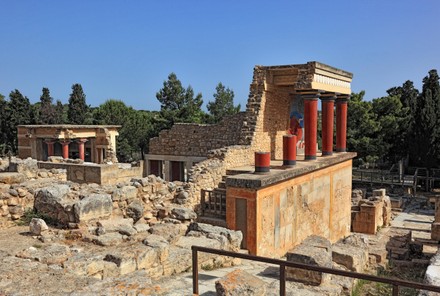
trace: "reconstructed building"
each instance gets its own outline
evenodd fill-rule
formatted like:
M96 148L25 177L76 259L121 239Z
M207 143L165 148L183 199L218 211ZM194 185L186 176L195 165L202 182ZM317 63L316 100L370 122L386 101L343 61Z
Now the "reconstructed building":
M351 181L353 152L346 152L347 106L351 90L352 73L317 62L302 64L278 66L255 66L246 111L227 118L217 125L175 124L170 130L162 131L158 138L150 139L150 152L145 163L147 172L156 174L168 180L188 180L194 183L192 195L200 196L200 210L203 221L225 225L229 228L242 231L244 236L243 246L253 254L268 256L281 256L310 235L320 235L334 242L349 234L351 221ZM282 141L290 134L296 135L298 156L295 165L286 165L286 148ZM318 151L317 134L319 101L322 109L322 142ZM257 157L270 153L267 163L262 162ZM336 131L333 123L336 116ZM336 144L332 141L336 133ZM268 171L261 174L255 171Z
M117 162L116 153L116 136L118 136L118 130L121 126L113 125L18 125L18 154L20 158L24 158L31 157L38 160L47 160L49 156L61 156L66 159L81 159L84 161L96 163Z

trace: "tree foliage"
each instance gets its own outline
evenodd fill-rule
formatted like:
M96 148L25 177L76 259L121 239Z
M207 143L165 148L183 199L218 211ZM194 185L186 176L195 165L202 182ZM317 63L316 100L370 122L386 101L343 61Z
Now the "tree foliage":
M151 116L148 112L135 110L131 107L125 105L125 103L119 100L107 100L106 102L94 110L94 119L96 124L102 124L121 125L121 126L117 140L117 156L120 161L125 162L129 162L143 157L148 148L148 142L149 136L152 132Z
M44 87L42 90L42 94L40 97L40 104L38 110L38 118L37 123L40 124L55 124L56 122L55 106L53 104L53 98L50 96L50 92L48 88Z
M83 91L81 84L76 84L72 85L72 92L69 97L67 117L69 124L86 124L89 116L89 107L86 103L86 97Z
M163 87L156 93L156 97L161 104L160 116L157 120L158 129L168 129L175 123L202 123L204 118L204 113L201 109L203 102L201 93L198 93L195 97L193 88L189 86L185 89L182 85L181 81L177 79L176 73L171 73L166 81L163 82Z
M208 121L211 123L217 123L226 116L235 114L239 112L241 107L239 103L236 107L233 101L234 97L234 93L231 89L227 88L220 82L216 87L216 91L213 96L215 100L208 102L207 107L210 114Z

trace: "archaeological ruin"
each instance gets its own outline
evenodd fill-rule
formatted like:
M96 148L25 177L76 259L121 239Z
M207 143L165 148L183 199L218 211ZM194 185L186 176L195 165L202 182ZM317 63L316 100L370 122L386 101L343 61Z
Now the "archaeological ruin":
M233 255L260 256L269 259L341 271L373 274L390 266L418 272L426 271L425 282L435 286L440 283L438 243L440 239L440 198L418 197L401 187L378 188L354 180L352 160L357 154L346 149L348 107L353 74L318 62L304 64L255 67L245 111L225 118L218 125L179 123L150 140L149 152L140 163L120 164L116 157L118 125L23 125L18 127L18 157L0 157L0 295L249 295L279 295L283 285L287 295L351 295L365 283L352 278L293 266L275 267ZM228 254L193 252L196 247L232 253ZM194 283L200 284L200 291L195 292Z

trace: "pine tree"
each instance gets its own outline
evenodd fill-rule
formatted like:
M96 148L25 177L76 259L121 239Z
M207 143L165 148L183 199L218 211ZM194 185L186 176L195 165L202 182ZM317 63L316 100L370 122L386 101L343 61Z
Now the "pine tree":
M85 124L85 122L88 117L89 106L86 103L86 97L83 91L81 84L74 84L72 87L72 92L69 98L67 118L70 124Z
M182 85L181 81L177 79L176 74L172 73L168 76L168 80L163 82L163 88L156 93L156 97L161 104L160 117L157 121L159 125L158 129L170 128L174 123L181 122L189 122L202 123L204 116L204 112L200 109L203 102L201 92L194 97L194 92L191 86L188 86L186 90Z
M41 124L54 124L55 122L55 108L52 103L54 99L50 96L50 92L49 89L44 87L42 90L42 94L40 98L40 102L41 102L39 110L39 118L38 123Z
M234 107L233 101L234 97L234 93L231 89L227 88L220 82L216 87L216 92L213 96L215 101L207 103L207 108L211 115L209 121L213 123L217 123L226 116L235 114L239 112L241 107L240 104Z

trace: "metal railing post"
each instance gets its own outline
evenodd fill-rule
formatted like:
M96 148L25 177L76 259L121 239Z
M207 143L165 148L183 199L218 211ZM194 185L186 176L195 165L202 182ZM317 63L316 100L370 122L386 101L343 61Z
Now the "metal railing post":
M286 294L286 274L285 272L286 268L284 264L280 264L280 296L285 296Z
M199 294L198 277L198 255L197 250L193 245L192 247L192 268L193 286L193 295L197 295Z
M399 296L399 285L395 284L393 284L392 295L393 296Z

